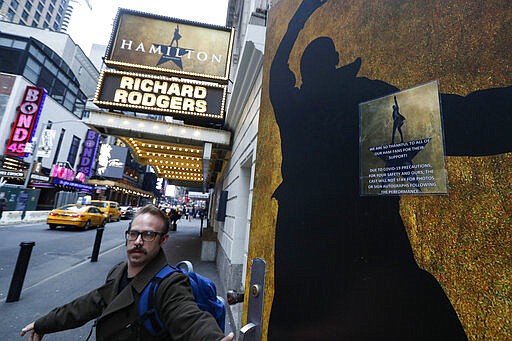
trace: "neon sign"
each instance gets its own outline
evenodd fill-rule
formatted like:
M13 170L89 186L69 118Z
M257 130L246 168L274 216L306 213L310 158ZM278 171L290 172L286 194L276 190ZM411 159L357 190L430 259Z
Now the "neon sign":
M77 171L83 173L88 177L91 175L93 168L93 164L96 154L98 147L100 136L101 135L90 128L87 132L86 138L83 144L83 149L79 165Z
M24 157L28 155L25 152L25 145L31 141L36 129L39 118L47 92L44 88L33 86L27 86L21 103L18 109L18 114L14 122L12 130L7 145L5 154L11 156Z

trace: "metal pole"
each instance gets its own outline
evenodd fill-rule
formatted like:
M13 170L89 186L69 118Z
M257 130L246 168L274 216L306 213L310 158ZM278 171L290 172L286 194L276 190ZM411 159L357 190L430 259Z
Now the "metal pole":
M21 242L20 245L20 249L15 268L11 282L7 297L6 302L14 302L19 300L30 258L33 246L35 245L35 242Z
M97 262L103 233L104 232L104 228L103 227L99 227L96 231L97 231L92 254L91 258L91 262Z
M30 159L29 168L28 168L23 187L25 191L28 187L33 168L34 161L36 157L39 141L42 135L43 130L51 124L51 121L49 121L39 129L35 142L33 144L33 150ZM24 220L26 213L26 203L23 207L23 210L21 216L21 220Z

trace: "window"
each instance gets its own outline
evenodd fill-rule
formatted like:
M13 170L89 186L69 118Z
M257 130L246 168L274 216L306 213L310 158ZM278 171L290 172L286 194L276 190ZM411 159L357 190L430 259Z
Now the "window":
M33 27L37 27L38 26L38 22L34 20L33 21L31 25Z
M67 160L72 167L74 168L75 162L76 162L76 158L78 154L78 151L80 144L81 139L76 136L73 136L67 159Z
M26 43L27 44L25 41L15 40L13 43L12 47L18 49L22 49L23 51L26 47Z
M48 14L47 12L45 19L46 17L46 21L51 22L52 17L49 12Z
M16 0L11 0L10 6L15 10L18 8L19 4L20 3Z
M55 75L57 75L58 71L58 69L57 67L51 60L47 59L44 62L44 66L51 72Z
M23 76L29 80L33 83L36 84L41 69L41 65L34 60L34 59L29 57L26 64L24 72L23 71Z
M7 18L9 21L13 21L15 13L10 7L7 13Z
M0 46L2 46L11 47L13 43L13 40L11 39L6 38L2 37L0 37Z
M25 7L29 12L32 8L32 3L29 1L28 0L25 4Z
M52 88L53 85L54 75L49 71L45 68L43 68L40 73L39 78L37 83L38 85L43 87L48 90Z
M87 100L86 96L82 93L80 92L77 97L76 100L73 113L75 116L81 119L83 116L85 109L85 105Z
M39 21L41 16L39 12L36 12L34 15L35 20Z
M53 25L53 29L54 31L58 31L59 26L58 23L59 22L55 22Z
M30 54L37 60L41 63L43 63L45 59L44 56L39 49L35 48L34 46L30 46L29 49Z
M37 7L37 10L42 13L44 9L44 5L41 3L39 3Z
M52 98L53 98L60 103L63 103L64 101L64 97L66 90L66 89L63 82L62 82L58 79L56 79L53 87L50 94Z
M67 91L66 96L65 94L64 104L63 102L64 107L70 111L73 111L74 104L76 100L76 95L71 92L72 91Z
M29 13L25 10L23 10L22 15L21 15L24 20L27 20L29 15Z
M48 10L50 13L53 13L55 9L53 5L51 4L50 3Z

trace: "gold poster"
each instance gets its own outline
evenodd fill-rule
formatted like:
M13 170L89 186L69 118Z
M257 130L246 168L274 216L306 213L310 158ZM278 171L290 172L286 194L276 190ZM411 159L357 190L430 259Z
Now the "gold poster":
M512 206L512 75L510 71L512 43L512 14L509 1L500 0L412 1L359 1L280 0L271 7L267 22L255 180L248 259L260 257L267 261L263 338L271 340L466 340L512 340ZM401 92L438 79L448 182L448 195L360 196L359 104ZM420 140L425 136L408 137L409 116L401 99L397 97L399 108L406 120L401 128L405 140ZM387 129L385 145L393 137ZM397 128L395 139L401 140Z

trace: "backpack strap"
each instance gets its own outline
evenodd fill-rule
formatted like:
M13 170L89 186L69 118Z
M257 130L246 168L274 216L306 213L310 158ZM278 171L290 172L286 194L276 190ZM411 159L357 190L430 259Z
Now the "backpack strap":
M144 289L139 300L138 308L139 312L139 319L141 320L144 327L151 335L156 336L163 334L165 331L164 325L158 315L156 307L156 295L159 285L166 277L179 270L168 265L166 265L154 276Z

